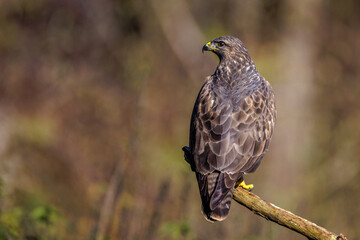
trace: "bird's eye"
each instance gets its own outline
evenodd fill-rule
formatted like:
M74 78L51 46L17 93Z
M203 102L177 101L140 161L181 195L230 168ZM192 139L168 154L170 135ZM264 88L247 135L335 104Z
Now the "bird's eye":
M217 43L218 47L222 47L226 44L225 43L221 41Z

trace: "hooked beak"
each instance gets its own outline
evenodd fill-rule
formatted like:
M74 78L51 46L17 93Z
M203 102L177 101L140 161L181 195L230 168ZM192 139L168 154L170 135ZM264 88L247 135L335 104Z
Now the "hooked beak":
M207 51L218 50L218 48L216 48L214 44L211 42L209 42L203 46L202 51L202 52Z

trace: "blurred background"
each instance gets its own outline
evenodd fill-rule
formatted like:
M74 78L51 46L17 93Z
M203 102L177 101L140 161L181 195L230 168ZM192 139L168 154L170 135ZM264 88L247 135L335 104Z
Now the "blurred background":
M194 101L206 76L214 72L218 61L214 53L201 54L202 45L220 35L232 35L241 39L248 48L259 71L272 85L276 93L278 120L270 149L257 173L247 176L247 182L255 184L254 193L275 204L317 223L335 233L343 233L350 239L360 239L360 59L360 2L355 0L269 0L206 0L147 0L143 1L125 0L0 0L0 239L92 239L96 240L115 239L241 239L246 240L269 239L305 239L298 234L261 218L234 202L227 221L214 224L205 221L200 211L200 199L194 173L183 159L181 147L188 144L189 122Z

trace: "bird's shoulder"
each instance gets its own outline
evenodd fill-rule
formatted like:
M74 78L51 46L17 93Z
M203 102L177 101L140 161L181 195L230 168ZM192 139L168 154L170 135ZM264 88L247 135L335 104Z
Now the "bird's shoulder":
M256 141L263 141L267 139L270 139L273 133L276 117L276 112L275 105L270 101L266 98L263 98L263 95L258 92L254 92L250 95L241 100L237 109L233 114L232 118L233 122L232 123L233 129L236 129L239 134L247 133Z
M269 82L259 74L253 76L254 79L250 79L249 84L239 85L234 85L228 88L215 84L211 77L207 79L199 95L197 102L196 115L199 122L199 129L202 131L204 127L209 131L215 133L220 139L220 135L228 134L230 128L242 132L247 132L251 131L254 138L260 140L271 138L276 118L276 109L273 90Z
M203 173L210 172L216 169L232 172L236 172L240 169L246 171L250 170L251 162L261 158L267 150L274 128L276 113L273 96L272 89L269 83L263 78L260 75L257 84L252 83L237 89L233 88L228 89L220 87L212 82L211 78L207 80L200 91L193 111L191 133L191 150L194 155L195 162L199 171ZM236 161L233 164L227 165L233 161ZM223 91L228 91L224 95Z

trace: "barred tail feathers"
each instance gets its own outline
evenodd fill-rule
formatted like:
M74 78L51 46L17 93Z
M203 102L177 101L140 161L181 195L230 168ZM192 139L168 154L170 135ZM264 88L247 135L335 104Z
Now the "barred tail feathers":
M197 172L197 176L199 187L202 203L202 212L204 216L207 220L211 222L224 220L228 215L230 209L232 197L233 197L232 190L234 186L236 181L240 177L228 175L227 173L223 173L216 171L215 172L205 175L198 173Z

